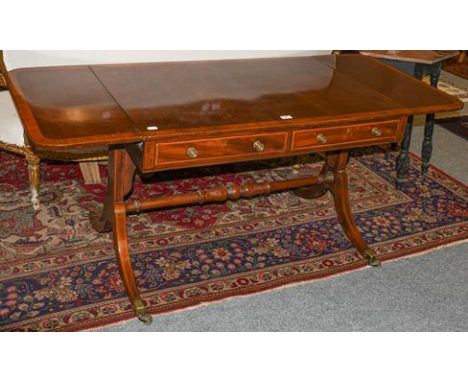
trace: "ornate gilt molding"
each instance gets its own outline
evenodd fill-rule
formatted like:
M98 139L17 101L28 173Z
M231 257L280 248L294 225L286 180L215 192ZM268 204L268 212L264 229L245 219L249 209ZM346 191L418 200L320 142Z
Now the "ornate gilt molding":
M99 161L108 160L107 152L103 150L98 152L89 153L69 152L58 152L32 149L29 145L29 147L20 146L0 141L0 149L3 150L23 155L28 159L34 160L35 156L41 160L48 160L67 161L78 162Z
M24 148L25 147L18 146L13 144L7 143L0 141L0 149L3 150L16 153L18 154L25 155Z
M93 153L80 153L64 152L42 151L35 150L36 155L41 159L44 160L70 161L75 162L105 161L107 161L108 157L107 152L105 151Z

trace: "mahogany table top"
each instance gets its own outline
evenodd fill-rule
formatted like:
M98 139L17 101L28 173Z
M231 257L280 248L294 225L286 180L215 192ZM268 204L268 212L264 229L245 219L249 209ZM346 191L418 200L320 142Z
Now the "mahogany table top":
M403 61L415 63L432 64L443 61L457 56L461 53L456 50L362 50L360 54L372 57L393 60Z
M317 123L362 120L390 116L401 116L450 110L463 107L459 100L375 60L359 55L332 55L326 56L241 60L52 67L18 69L9 73L10 88L29 137L38 148L60 149L107 144L127 143L197 132L242 126L281 128L300 123Z

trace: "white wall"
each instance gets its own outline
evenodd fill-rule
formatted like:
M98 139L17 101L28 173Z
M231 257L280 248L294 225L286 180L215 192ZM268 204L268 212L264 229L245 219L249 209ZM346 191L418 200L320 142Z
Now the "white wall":
M304 51L292 50L197 50L188 50L170 51L166 50L128 51L121 50L117 51L67 50L4 50L4 59L7 70L11 70L22 67L28 67L87 64L112 63L148 62L171 61L209 60L220 59L259 58L270 57L297 56L304 56L326 54L330 54L332 51L302 50Z

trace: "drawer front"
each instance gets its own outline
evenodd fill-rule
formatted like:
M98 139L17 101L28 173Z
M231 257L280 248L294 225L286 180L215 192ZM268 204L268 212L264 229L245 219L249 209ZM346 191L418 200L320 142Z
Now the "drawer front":
M402 135L404 124L399 120L393 120L395 121L376 122L365 124L349 125L334 127L306 129L297 130L293 132L291 151L297 151L313 149L318 151L351 147L356 145L363 146L394 142L399 141Z
M151 153L145 154L153 156L153 164L155 168L163 168L188 167L207 164L217 164L228 163L235 161L252 160L266 158L285 153L287 150L288 132L278 132L280 133L258 134L247 136L228 137L220 138L204 139L179 142L160 143L155 145L155 150Z

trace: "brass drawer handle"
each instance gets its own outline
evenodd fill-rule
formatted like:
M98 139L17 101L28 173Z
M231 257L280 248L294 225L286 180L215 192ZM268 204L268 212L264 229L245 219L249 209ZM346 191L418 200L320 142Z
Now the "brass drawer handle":
M376 127L374 127L371 132L374 136L378 137L382 136L382 130L380 128Z
M265 146L262 142L257 140L258 141L253 142L253 148L258 152L263 152L265 148Z
M317 140L322 144L323 144L327 143L328 139L325 135L320 133L320 134L317 135Z
M191 158L197 158L198 154L198 152L196 148L194 147L189 147L187 150L187 155Z

